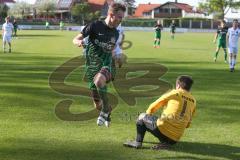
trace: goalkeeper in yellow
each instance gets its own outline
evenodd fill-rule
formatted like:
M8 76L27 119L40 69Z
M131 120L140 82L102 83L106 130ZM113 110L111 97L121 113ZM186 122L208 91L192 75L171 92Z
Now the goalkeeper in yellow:
M176 81L176 88L160 97L160 98L150 105L146 112L139 115L136 124L137 129L137 133L136 140L125 142L123 146L137 148L141 148L146 131L150 132L153 135L159 139L160 143L152 147L152 149L168 149L172 145L176 144L180 139L184 133L185 129L189 127L196 107L196 102L195 98L191 95L190 91L193 81L191 77L182 75L178 77ZM163 113L162 111L161 117L154 116L153 114L160 108L163 108Z

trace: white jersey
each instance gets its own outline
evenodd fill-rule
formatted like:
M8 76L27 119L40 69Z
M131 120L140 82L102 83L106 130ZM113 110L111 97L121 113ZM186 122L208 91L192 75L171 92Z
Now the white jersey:
M122 54L122 50L120 46L121 42L122 44L122 40L124 33L124 31L122 27L121 26L120 24L117 28L118 34L119 32L119 37L116 43L116 46L114 52L116 55Z
M122 40L124 32L123 28L122 28L120 24L117 28L118 34L119 32L119 37L117 41L117 44L119 44L123 41Z
M234 30L233 28L234 27L228 29L229 40L228 38L228 41L229 47L239 48L238 47L238 42L240 35L240 29L238 28Z
M11 36L12 34L12 32L14 28L13 24L9 22L7 24L7 22L3 24L2 28L4 31L3 36Z
M83 41L83 56L86 57L87 47L88 42L89 40L89 36L88 36L84 38Z
M89 38L89 36L88 36L83 39L83 43L84 47L88 44Z

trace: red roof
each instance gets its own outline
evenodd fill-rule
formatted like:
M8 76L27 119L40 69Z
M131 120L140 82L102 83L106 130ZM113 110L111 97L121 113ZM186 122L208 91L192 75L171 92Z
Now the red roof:
M193 12L198 13L203 13L201 11L197 10L194 11L193 8L193 6L191 6L188 4L182 3L168 2L162 5L163 6L167 4L172 4L179 8L179 9L183 10L188 13L195 13Z
M193 7L187 4L181 3L173 3L175 6L187 12L193 12L192 8L193 10Z
M101 10L104 6L106 2L109 4L113 2L113 0L88 0L88 2L92 11L94 11Z
M106 1L109 5L112 1L113 3L113 0L88 0L88 3L92 4L99 5L103 6L105 3Z
M0 0L0 3L15 3L15 1L13 0Z
M88 3L99 5L104 5L106 0L88 0Z
M135 12L134 16L137 17L142 17L143 15L143 13L152 11L154 9L161 6L161 4L153 4L149 3L147 4L139 4Z

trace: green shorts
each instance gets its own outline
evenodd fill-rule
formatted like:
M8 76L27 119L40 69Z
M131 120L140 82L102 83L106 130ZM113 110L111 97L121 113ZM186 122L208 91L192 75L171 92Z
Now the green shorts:
M175 29L171 29L170 32L174 34L175 33Z
M100 58L95 58L97 59L92 58L90 61L87 57L86 66L86 77L88 82L90 82L94 81L94 78L97 73L101 73L106 77L107 83L111 81L113 81L114 77L115 77L116 71L115 63L110 63L110 65L108 66L103 66L102 64L102 60L101 62Z
M161 39L161 34L155 34L155 39Z
M222 48L220 47L225 48L226 48L226 42L222 41L218 41L217 46L218 48Z

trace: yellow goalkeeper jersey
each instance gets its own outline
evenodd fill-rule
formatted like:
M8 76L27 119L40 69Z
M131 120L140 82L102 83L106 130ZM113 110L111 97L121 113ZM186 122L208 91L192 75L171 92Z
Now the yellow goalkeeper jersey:
M196 106L196 102L195 98L191 95L191 93L185 90L181 89L176 89L178 90L173 90L168 93L167 93L160 97L160 98L150 105L146 112L148 114L152 114L156 112L159 108L164 107L163 111L160 118L158 118L157 123L157 125L161 133L173 140L177 141L180 139L184 132L185 128L189 128Z

